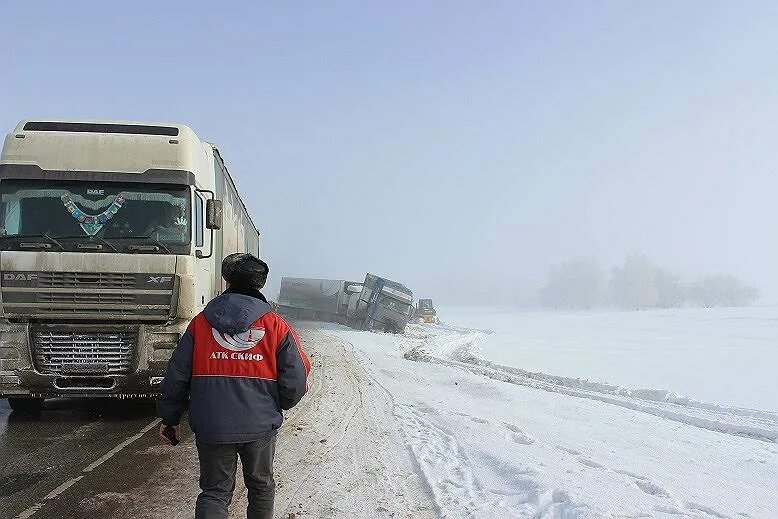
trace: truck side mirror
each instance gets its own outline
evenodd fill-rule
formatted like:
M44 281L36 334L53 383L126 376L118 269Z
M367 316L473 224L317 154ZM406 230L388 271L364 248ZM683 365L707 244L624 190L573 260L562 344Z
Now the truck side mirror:
M206 228L213 230L221 229L223 218L223 209L221 200L211 199L206 200Z

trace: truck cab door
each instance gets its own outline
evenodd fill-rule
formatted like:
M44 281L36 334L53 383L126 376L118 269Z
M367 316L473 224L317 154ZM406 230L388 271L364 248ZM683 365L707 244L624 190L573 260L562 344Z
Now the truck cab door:
M205 200L200 193L195 192L194 199L194 239L195 251L201 251L195 261L195 279L196 307L198 312L202 310L211 298L216 288L214 285L214 266L215 256L210 249L211 246L208 233L213 232L207 229L205 223Z

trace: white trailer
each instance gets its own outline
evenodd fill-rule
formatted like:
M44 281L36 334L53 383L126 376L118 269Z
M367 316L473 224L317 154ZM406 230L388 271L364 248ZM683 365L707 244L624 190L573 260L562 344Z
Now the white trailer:
M349 307L356 308L358 296L362 288L360 283L343 280L308 278L302 278L282 277L278 301L279 312L288 317L298 319L346 323Z

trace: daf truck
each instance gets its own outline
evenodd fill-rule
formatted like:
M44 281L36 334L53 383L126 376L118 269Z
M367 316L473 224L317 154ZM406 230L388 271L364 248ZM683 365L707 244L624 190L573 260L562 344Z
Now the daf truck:
M233 252L260 253L259 234L216 146L203 141L186 125L103 121L25 120L6 136L0 159L0 397L7 398L14 411L37 411L50 397L155 397L158 393L167 362L189 322L223 288L220 269L222 257Z

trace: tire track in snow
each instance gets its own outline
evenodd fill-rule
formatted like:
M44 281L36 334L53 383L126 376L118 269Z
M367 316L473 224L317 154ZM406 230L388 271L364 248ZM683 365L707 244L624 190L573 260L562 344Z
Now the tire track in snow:
M559 488L545 488L531 479L532 471L518 474L511 473L511 487L506 489L484 487L475 472L473 464L454 434L439 425L435 419L439 412L424 405L406 405L397 405L395 414L402 424L410 446L439 506L441 516L445 518L474 518L491 517L549 519L570 518L587 518L595 515L587 505L575 502L567 492ZM507 433L506 440L523 445L533 445L536 440L528 436L515 425L501 422L497 426ZM480 453L478 461L494 467L505 464L502 460ZM451 413L458 416L467 417L476 423L489 425L488 421L460 413Z
M380 518L403 517L431 518L438 515L430 496L411 465L411 457L407 451L392 414L392 405L380 387L376 386L349 349L350 344L298 323L298 331L313 363L309 392L300 404L288 413L279 435L275 470L277 483L276 516ZM245 506L236 506L232 517L245 517ZM246 502L245 496L240 497L241 504Z
M408 438L410 447L432 492L443 517L454 517L464 511L469 516L476 514L485 500L481 486L473 472L467 457L453 435L433 423L425 414L435 411L424 407L418 408L411 405L396 405L395 415L402 424L404 433Z

